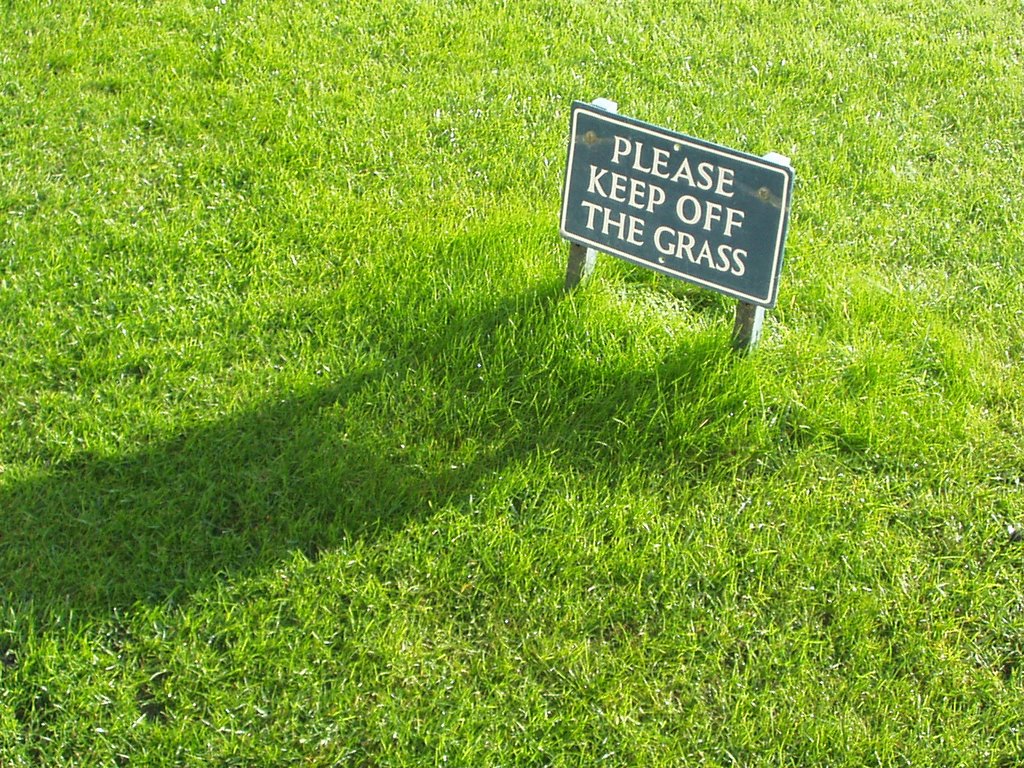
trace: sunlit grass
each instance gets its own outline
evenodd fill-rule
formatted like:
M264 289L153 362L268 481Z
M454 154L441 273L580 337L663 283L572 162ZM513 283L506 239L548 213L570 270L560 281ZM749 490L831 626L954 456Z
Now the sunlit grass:
M53 3L6 2L0 26L0 765L1017 765L1024 757L1020 727L1024 641L1022 396L1024 209L1024 16L1018 4L601 3L389 2L359 7L239 2ZM730 354L732 302L605 257L580 291L561 292L568 247L556 235L570 102L611 97L623 113L757 154L790 155L798 176L779 298L756 355Z

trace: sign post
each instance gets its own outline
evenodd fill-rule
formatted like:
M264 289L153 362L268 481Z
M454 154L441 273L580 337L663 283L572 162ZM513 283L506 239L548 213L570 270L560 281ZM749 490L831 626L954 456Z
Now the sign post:
M574 243L570 243L569 258L565 283L565 290L571 290L588 278L593 271L596 263L597 252L592 248ZM593 106L611 113L617 112L617 103L607 99L599 98L592 102Z
M775 305L794 178L788 159L774 153L760 158L616 114L614 102L599 100L593 104L573 103L570 141L560 221L561 235L572 243L565 287L572 289L592 271L595 251L602 251L661 273L715 290L738 300L733 346L744 351L757 344L765 309Z

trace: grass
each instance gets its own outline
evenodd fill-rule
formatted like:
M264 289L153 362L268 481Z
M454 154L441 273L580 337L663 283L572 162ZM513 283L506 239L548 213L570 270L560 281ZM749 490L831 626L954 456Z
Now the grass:
M32 3L5 0L0 18L0 720L0 765L1017 765L1023 760L1024 548L1024 388L1024 224L1024 12L1019 3L606 3L389 0L370 7L176 0ZM556 234L570 101L613 97L624 113L750 152L790 155L798 178L780 293L756 355L729 354L730 301L604 257L582 291L561 293L567 250Z

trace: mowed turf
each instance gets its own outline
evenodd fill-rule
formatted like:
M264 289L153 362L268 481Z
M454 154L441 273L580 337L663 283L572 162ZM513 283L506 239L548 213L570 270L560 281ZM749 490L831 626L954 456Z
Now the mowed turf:
M814 765L1015 766L1024 762L1024 17L1020 2L517 2L384 0L378 3L0 1L0 766ZM744 358L729 351L734 301L605 257L580 291L562 292L567 247L556 231L571 102L614 98L622 113L751 153L787 154L798 173L780 292L758 351Z

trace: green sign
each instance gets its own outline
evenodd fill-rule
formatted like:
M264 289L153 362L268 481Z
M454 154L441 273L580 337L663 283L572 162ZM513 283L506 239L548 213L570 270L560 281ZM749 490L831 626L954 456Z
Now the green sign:
M572 107L571 132L561 215L561 233L566 239L759 306L773 307L776 300L794 178L793 168L781 162L733 150L616 114L578 101Z

